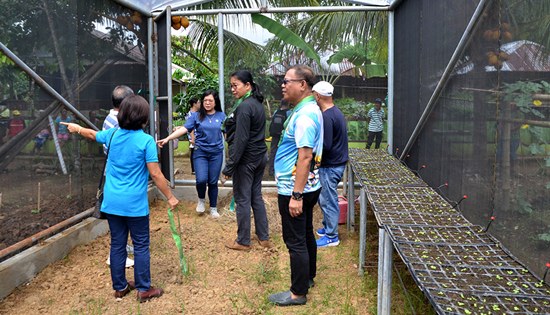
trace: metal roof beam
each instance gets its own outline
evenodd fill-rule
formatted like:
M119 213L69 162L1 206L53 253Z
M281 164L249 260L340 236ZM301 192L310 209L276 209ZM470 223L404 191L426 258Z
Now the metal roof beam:
M227 14L241 14L264 13L293 13L316 12L342 12L365 11L387 11L390 6L336 6L332 7L293 7L271 8L259 8L237 9L217 9L199 10L173 11L171 16L193 16L204 15Z

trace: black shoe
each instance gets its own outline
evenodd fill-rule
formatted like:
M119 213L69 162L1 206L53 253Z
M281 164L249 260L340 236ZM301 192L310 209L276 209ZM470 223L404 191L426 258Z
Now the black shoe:
M307 301L307 297L305 295L299 297L295 299L292 299L290 291L284 291L286 292L281 292L273 294L271 294L268 298L269 301L274 304L280 306L305 305Z

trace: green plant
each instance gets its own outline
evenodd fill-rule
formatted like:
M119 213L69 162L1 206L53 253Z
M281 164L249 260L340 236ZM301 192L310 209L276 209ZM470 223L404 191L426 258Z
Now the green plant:
M334 102L337 107L342 111L347 120L366 120L368 112L372 107L372 104L367 104L361 101L358 101L352 98L343 98L339 99L335 99Z

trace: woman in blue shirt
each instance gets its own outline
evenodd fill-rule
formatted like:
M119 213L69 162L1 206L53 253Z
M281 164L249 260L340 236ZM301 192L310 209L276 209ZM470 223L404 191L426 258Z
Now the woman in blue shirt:
M213 90L208 90L203 93L200 109L189 117L183 127L178 128L166 138L156 141L161 148L169 141L178 138L185 134L194 130L195 132L195 147L193 156L196 179L196 187L198 195L198 202L196 210L199 214L205 213L205 199L207 187L210 206L210 213L213 218L218 218L219 214L217 210L218 182L223 160L224 140L222 129L222 125L226 117L221 108L221 104L217 92Z
M113 128L103 131L96 131L92 129L84 128L77 124L61 122L72 133L77 133L88 139L96 141L107 146L109 151L105 174L104 199L101 205L101 211L106 214L111 234L110 263L111 275L115 298L122 298L133 289L137 289L137 299L141 302L163 295L162 289L151 286L150 269L150 261L149 206L147 190L150 175L159 190L167 197L169 206L173 208L177 206L179 202L172 193L158 165L157 149L153 137L142 130L149 120L149 105L143 97L136 95L132 95L127 97L122 101L118 116L119 128ZM126 248L129 233L134 246L134 274L135 282L126 279L125 268L127 253Z

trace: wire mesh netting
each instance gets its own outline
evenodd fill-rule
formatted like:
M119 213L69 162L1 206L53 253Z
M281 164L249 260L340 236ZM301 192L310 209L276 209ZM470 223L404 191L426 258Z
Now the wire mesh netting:
M146 22L130 11L110 1L81 1L35 1L15 2L3 6L0 41L22 63L44 80L48 87L43 87L22 70L22 66L0 54L0 176L0 212L0 250L35 234L45 230L91 207L95 201L95 194L103 165L104 157L102 147L98 144L70 134L60 122L75 122L88 127L101 128L104 119L112 108L111 93L114 87L120 84L128 85L137 92L147 86L146 49L143 44L146 37ZM74 109L68 107L53 96L49 87L63 96ZM81 117L85 118L93 125L88 125Z
M411 273L415 281L427 296L437 312L441 314L468 314L503 311L507 313L543 313L549 310L550 287L539 277L502 246L500 242L487 232L492 220L484 227L470 223L459 210L459 202L453 202L442 196L438 188L409 186L405 184L401 186L394 185L382 186L362 185L362 189L366 192L367 199L378 223L388 233L393 245ZM374 168L384 167L394 158L380 150L376 151L356 149L351 149L350 154L352 172L359 179L369 176L369 170L363 167L365 159ZM378 165L372 160L376 156L380 161ZM379 178L383 178L383 174L378 174ZM392 171L387 176L392 177Z
M519 259L541 277L550 258L550 184L550 126L547 121L550 114L550 40L547 35L550 6L547 1L514 1L510 0L433 2L433 1L403 1L396 12L395 46L396 50L394 113L394 145L399 157L409 141L413 142L403 161L413 170L426 166L419 174L425 182L434 187L447 199L457 201L467 195L460 205L461 213L472 223L484 226L494 217L489 232L503 243ZM419 119L433 97L424 125L419 125ZM460 38L469 25L472 31L465 34L464 47L459 46ZM448 81L438 82L448 68ZM449 64L453 53L457 54L456 63ZM418 127L417 138L412 139L414 128ZM439 94L434 94L439 84L443 84Z

